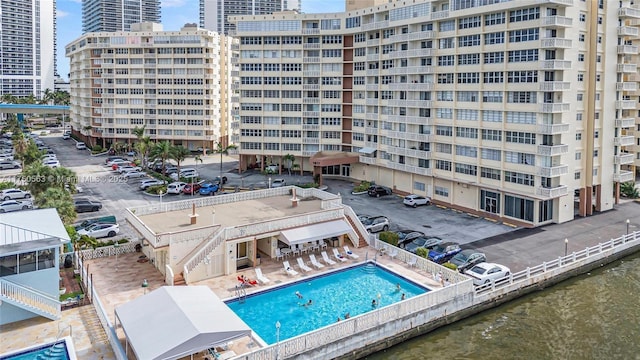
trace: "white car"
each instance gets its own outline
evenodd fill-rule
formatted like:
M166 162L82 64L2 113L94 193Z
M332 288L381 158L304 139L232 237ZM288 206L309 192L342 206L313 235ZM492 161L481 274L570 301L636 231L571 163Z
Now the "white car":
M71 139L70 138L70 134L66 133L62 135L62 139L65 140Z
M130 165L126 165L124 166L118 166L117 170L115 170L121 174L123 174L132 171L139 171L143 170L139 167Z
M431 203L431 198L412 194L405 197L404 196L403 204L407 206L415 207L425 205L430 205Z
M51 168L56 168L61 166L60 162L57 160L55 160L51 159L53 160L48 160L43 164Z
M146 173L139 170L132 170L122 174L123 177L127 179L140 178L147 176L147 174Z
M0 199L5 200L17 199L21 199L25 198L27 199L31 198L31 194L25 191L18 189L12 188L14 189L9 189L3 190L0 194Z
M271 164L265 167L265 171L268 173L272 173L275 174L279 173L280 167L278 164Z
M185 170L181 170L179 175L178 177L178 173L174 173L176 172L170 174L170 178L174 180L178 180L180 178L195 178L199 176L198 172L194 169L183 169Z
M6 200L1 203L0 204L0 213L1 213L24 210L31 209L33 206L31 202L29 201Z
M150 180L145 180L141 182L139 186L140 190L145 190L151 186L162 185L166 184L166 181L164 181L156 179L148 179Z
M11 169L18 169L22 166L18 162L10 160L2 160L4 161L0 161L0 170Z
M172 182L174 183L170 183L167 187L167 193L170 194L180 194L183 192L184 188L187 184L183 182Z
M83 142L77 142L75 146L77 150L83 150L87 149L86 144Z
M118 224L108 223L110 224L104 223L98 223L91 225L84 229L77 231L78 235L87 235L94 238L111 237L115 236L120 230Z
M272 181L271 187L274 188L286 186L286 182L285 179L276 179Z
M465 271L464 274L472 277L474 285L479 285L488 284L504 278L509 277L510 273L510 269L506 266L494 263L490 263L484 262L485 263L480 263Z
M108 167L112 167L113 165L117 165L119 166L125 164L130 164L130 162L129 160L121 159L115 159L113 160L108 162L107 165Z

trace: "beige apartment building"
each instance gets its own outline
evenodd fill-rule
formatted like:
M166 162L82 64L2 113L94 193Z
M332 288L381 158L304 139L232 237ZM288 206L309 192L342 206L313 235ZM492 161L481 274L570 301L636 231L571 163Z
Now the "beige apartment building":
M71 123L74 132L85 140L88 144L108 147L115 143L132 143L136 138L132 130L145 126L146 134L153 140L167 140L192 150L214 148L217 142L227 143L230 129L231 103L231 80L232 55L227 53L231 48L231 39L214 32L198 28L195 24L187 24L179 31L162 31L162 26L154 23L133 24L131 32L105 32L87 33L66 46L66 56L70 59Z
M421 1L405 0L342 13L322 14L281 14L234 17L239 45L240 104L238 121L241 171L254 164L285 164L284 155L294 155L304 171L370 181L391 187L397 192L431 196L436 203L525 226L559 223L611 209L619 199L619 183L634 180L634 134L638 109L638 26L640 9L630 1L533 0L504 1L484 0Z

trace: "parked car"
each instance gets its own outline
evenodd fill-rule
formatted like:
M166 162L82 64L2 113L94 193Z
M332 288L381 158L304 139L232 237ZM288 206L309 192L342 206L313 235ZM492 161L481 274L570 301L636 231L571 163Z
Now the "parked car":
M415 254L418 248L424 248L428 250L442 242L442 239L437 237L423 236L415 238L409 242L403 244L402 246L405 250Z
M204 182L205 181L201 181L191 184L187 183L183 189L183 193L185 194L189 194L190 195L198 192L202 186L202 185Z
M368 216L359 216L360 221L362 222L366 230L370 232L374 232L387 231L389 227L389 221L387 217L383 216Z
M110 216L106 216L94 218L92 218L85 220L78 224L75 224L74 227L76 231L87 228L91 225L98 223L102 223L113 224L117 223L116 218L115 216L111 215Z
M118 224L108 223L96 223L85 228L78 231L78 235L85 235L96 238L111 237L115 236L120 230Z
M87 149L86 144L83 142L77 142L75 146L77 150L83 150Z
M494 263L490 263L484 262L485 263L480 263L465 271L464 274L470 276L473 280L474 285L479 285L488 284L507 277L510 275L510 269L506 266Z
M55 160L51 159L53 160L48 160L43 164L51 168L56 168L61 166L60 162L57 160Z
M398 236L398 246L400 246L404 243L409 242L415 238L426 235L422 232L413 230L399 230L395 232Z
M453 242L444 242L439 244L438 244L431 249L428 254L428 259L439 264L443 263L447 261L462 250L458 244Z
M415 208L418 206L426 205L430 205L431 203L431 198L412 194L405 197L404 196L403 204L407 206L410 206Z
M77 193L81 193L83 192L83 188L77 184L74 185L75 191ZM65 186L64 186L67 191L70 191L70 188L68 183L66 183Z
M29 201L6 200L0 203L0 213L1 213L24 210L31 209L33 208L33 204Z
M105 160L105 165L109 165L109 162L119 159L123 160L127 160L121 156L108 156Z
M378 197L386 195L390 195L392 194L392 190L390 188L378 185L374 185L368 188L368 195L374 197Z
M180 172L173 172L169 175L173 180L177 180L181 178L194 178L199 176L198 172L194 169L183 169L185 170L180 170Z
M219 189L219 185L211 183L203 183L199 191L200 196L201 195L214 195Z
M130 164L130 161L126 159L115 159L108 162L107 165L108 166L113 168L114 165L120 166L121 165Z
M175 183L170 183L167 187L167 193L170 194L179 194L183 192L184 188L187 184L183 182L173 182Z
M139 170L130 170L120 175L126 179L129 179L146 177L147 175L146 173Z
M171 175L172 173L176 173L178 172L178 168L174 165L171 164L165 167L165 174L167 175ZM161 168L156 171L158 172L162 172L162 170Z
M131 165L121 165L115 170L121 174L123 174L132 171L139 171L143 170L139 167Z
M70 134L66 133L65 132L62 136L63 141L64 140L66 140L70 139Z
M279 173L280 167L278 164L271 164L265 167L265 172L275 174Z
M5 200L9 200L14 199L12 200L25 198L27 199L31 198L31 194L26 191L19 189L11 188L13 189L7 189L3 190L0 194L0 199Z
M276 179L272 181L271 187L274 188L286 186L286 182L285 179Z
M76 199L74 202L74 206L77 213L86 212L94 212L98 211L102 208L102 204L100 202L96 201L92 201L88 199Z
M449 263L456 265L459 272L463 272L470 268L479 263L486 262L486 256L485 254L472 249L465 249L460 252L454 256L449 260Z
M18 169L22 166L16 161L6 160L4 161L0 161L0 170L11 169Z
M166 181L155 179L148 179L150 180L145 180L141 182L139 186L140 190L145 190L150 187L153 186L162 185L166 184Z

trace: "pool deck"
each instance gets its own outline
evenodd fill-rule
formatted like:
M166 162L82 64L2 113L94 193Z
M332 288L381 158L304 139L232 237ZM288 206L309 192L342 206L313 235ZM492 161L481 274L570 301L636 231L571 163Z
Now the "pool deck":
M193 212L192 208L138 216L140 220L153 231L157 234L171 232L186 231L190 229L214 224L220 224L222 228L263 222L276 219L305 214L312 212L321 211L321 199L300 199L296 207L292 207L291 196L276 196L260 199L248 200L212 206L197 207L195 210L198 215L198 220L196 224L190 225L190 216Z
M58 330L58 324L71 324L73 328L73 337L77 352L81 359L115 359L113 354L91 305L63 311L63 318L58 321L52 321L42 318L31 319L2 327L3 351L10 351L26 347L36 343L43 343L55 340ZM112 323L114 323L114 308L132 300L164 285L164 277L150 263L137 263L138 252L118 255L118 269L116 272L116 256L87 260L85 265L93 276L94 287ZM352 251L358 255L360 259L347 261L306 273L298 268L295 257L288 259L300 275L290 277L285 272L281 261L263 258L260 267L271 283L248 288L246 293L253 293L264 289L355 264L374 257L376 250L370 247L356 248L351 247ZM238 283L237 276L244 275L252 280L256 278L254 269L245 269L233 274L201 281L191 284L208 286L221 300L235 296L235 287ZM437 288L441 286L430 274L419 272L405 264L386 255L378 255L377 262L393 271L419 284L432 288ZM233 342L230 349L238 355L252 351L260 345L248 338L244 338ZM119 328L118 336L124 346L124 332ZM147 279L149 287L145 289L141 287L143 279ZM200 354L193 359L202 360L205 354ZM308 255L304 253L303 258L308 262ZM316 258L321 259L317 252Z

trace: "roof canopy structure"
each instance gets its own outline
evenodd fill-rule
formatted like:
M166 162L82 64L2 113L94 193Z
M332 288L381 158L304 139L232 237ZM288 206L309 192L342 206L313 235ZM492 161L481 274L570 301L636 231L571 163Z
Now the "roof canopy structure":
M58 246L62 244L70 242L69 236L55 208L47 208L45 209L38 209L27 212L13 212L0 214L0 254L15 252L19 252L28 249L37 248L45 246Z
M345 234L353 230L351 226L343 220L334 220L332 221L305 226L282 231L279 237L280 240L290 245L293 245L305 243L317 240L325 239Z
M237 338L251 335L251 329L206 286L188 286L172 287L166 286L115 308L116 319L120 321L127 340L138 359L153 360L176 359L196 353Z
M69 114L70 110L70 106L62 105L49 105L27 104L0 104L0 113L22 113L31 114L35 113L42 114Z

